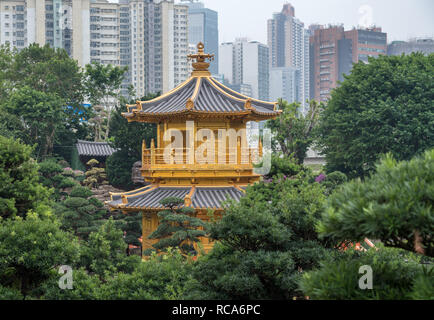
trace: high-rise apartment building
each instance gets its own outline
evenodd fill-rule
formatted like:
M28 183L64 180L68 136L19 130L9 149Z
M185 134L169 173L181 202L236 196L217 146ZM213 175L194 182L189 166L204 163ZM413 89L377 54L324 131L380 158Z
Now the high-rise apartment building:
M250 85L252 92L252 97L263 100L268 100L269 96L269 48L264 44L254 41L249 41L245 38L239 38L234 42L222 43L219 48L219 73L223 75L225 79L232 85L238 85L245 84Z
M200 42L204 43L207 52L214 55L214 61L209 68L210 72L214 75L218 75L218 54L219 48L218 25L218 13L215 11L204 7L204 4L198 0L181 0L181 3L187 5L189 9L188 14L188 33L189 43L195 46Z
M399 55L403 54L407 55L413 52L420 52L426 55L430 54L434 52L434 38L415 38L408 41L394 41L389 44L387 48L387 55Z
M189 75L187 59L188 49L188 6L174 4L174 0L120 0L116 4L105 0L0 0L0 44L10 43L11 46L21 49L35 42L41 45L48 44L57 48L63 48L82 66L93 61L102 63L129 67L121 92L126 96L128 86L132 83L138 96L142 96L148 93L165 92L184 81Z
M387 34L381 32L381 28L355 29L344 31L343 25L326 27L318 26L311 28L312 34L310 41L311 80L313 83L311 93L311 98L320 101L326 101L329 99L331 90L337 87L339 81L344 81L343 75L350 73L353 64L361 61L368 62L368 57L376 57L382 54L386 54L387 46Z
M270 79L269 86L270 84L269 97L269 101L276 101L281 98L289 102L297 101L298 91L297 93L300 74L298 69L291 67L277 67L270 69Z
M12 46L21 49L32 43L37 43L41 45L49 44L56 48L64 48L68 53L72 57L78 61L79 65L83 66L90 62L90 0L2 0L0 3L0 44L8 43Z
M98 62L104 64L120 65L120 49L119 36L120 32L119 15L119 5L116 3L111 3L106 0L94 0L91 5L90 16L90 36L91 40L90 44L91 50L90 54L91 58L91 62Z
M309 60L309 31L304 28L304 23L295 18L295 9L291 4L287 3L283 7L281 12L273 14L273 18L268 20L267 24L268 30L268 45L270 49L270 68L278 68L289 67L294 68L298 71L296 95L295 100L289 102L297 101L301 102L303 106L306 106L310 95Z
M162 1L154 0L129 0L130 16L131 60L131 81L136 91L139 96L152 92L166 92L182 82L188 77L187 57L188 51L188 7L181 5L175 5L173 0L166 0Z

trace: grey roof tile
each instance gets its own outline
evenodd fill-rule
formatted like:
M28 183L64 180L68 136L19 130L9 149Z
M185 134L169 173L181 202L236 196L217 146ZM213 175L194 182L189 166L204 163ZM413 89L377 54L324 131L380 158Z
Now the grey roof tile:
M107 157L114 153L116 150L110 146L107 142L95 142L82 140L78 140L76 145L78 152L79 156L92 156Z
M147 192L153 186L148 186L125 193L128 202L125 204L125 208L147 208L158 209L163 208L160 201L168 197L175 197L183 199L188 194L191 192L191 187L158 187ZM244 194L243 192L234 187L196 187L191 199L193 208L222 208L224 200L232 199L238 202ZM121 196L117 194L118 195L112 195L112 201L108 202L109 206L116 207L122 203Z

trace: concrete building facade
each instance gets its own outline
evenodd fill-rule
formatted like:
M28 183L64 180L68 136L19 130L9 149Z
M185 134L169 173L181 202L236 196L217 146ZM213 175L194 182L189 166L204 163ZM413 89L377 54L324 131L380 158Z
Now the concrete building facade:
M309 45L309 30L304 29L304 23L295 18L295 8L287 2L283 7L281 12L273 14L273 18L268 20L267 27L268 46L270 49L270 57L269 62L271 68L280 68L287 67L294 68L298 70L297 94L293 101L300 101L305 108L308 104L307 101L310 96L310 92ZM287 96L292 94L286 93Z
M250 41L245 38L239 38L234 42L222 43L219 48L219 73L223 75L225 80L232 86L237 85L250 85L253 97L262 100L268 100L269 96L269 48L264 44L254 41Z
M434 38L418 38L414 39L410 39L409 41L394 41L389 44L387 48L387 55L399 55L403 54L407 55L413 52L420 52L426 55L430 54L434 52Z
M48 44L56 48L64 48L70 56L77 60L81 67L90 62L90 0L2 0L0 3L0 44L4 44L8 43L19 50L27 46L32 43L37 43L42 46Z
M210 66L209 70L214 75L218 75L218 54L219 48L218 25L218 14L216 11L206 8L203 3L196 0L181 0L181 3L188 6L188 33L189 43L195 46L200 42L204 43L207 52L214 55L214 61Z
M328 100L332 89L337 87L339 82L344 80L344 74L350 74L353 63L358 63L359 61L368 62L368 57L375 57L386 54L387 46L387 34L381 32L381 28L355 29L345 31L343 25L325 26L316 26L311 29L312 34L310 38L310 51L311 85L311 98L320 101L324 102Z

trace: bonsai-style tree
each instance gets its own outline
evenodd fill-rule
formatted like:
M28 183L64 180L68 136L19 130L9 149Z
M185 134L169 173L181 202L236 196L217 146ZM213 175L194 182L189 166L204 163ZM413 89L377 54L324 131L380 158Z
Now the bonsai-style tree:
M87 239L88 235L92 232L97 230L100 225L104 222L104 219L107 214L107 210L103 206L102 202L97 199L91 197L92 193L88 188L81 186L75 186L72 190L67 198L63 201L55 205L56 214L60 217L63 229L72 229L77 236Z
M205 224L202 220L193 216L194 210L193 208L184 206L184 200L176 197L169 197L159 201L166 209L158 213L158 217L160 218L160 223L156 230L147 238L152 239L160 239L153 247L159 251L166 251L170 247L179 247L182 253L185 254L195 253L193 245L194 242L198 242L200 237L206 236L206 232L203 230L198 230L199 227L204 228Z
M83 184L88 187L91 188L96 188L101 185L105 185L109 182L106 180L107 176L104 168L100 168L96 166L100 163L95 159L91 159L86 163L89 168L89 170L85 172L86 176L86 179L84 179Z

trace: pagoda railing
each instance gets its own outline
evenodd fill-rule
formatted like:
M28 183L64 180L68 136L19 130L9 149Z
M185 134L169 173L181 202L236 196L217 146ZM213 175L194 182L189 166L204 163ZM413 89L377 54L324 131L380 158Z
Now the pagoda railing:
M257 148L245 148L238 146L234 148L226 148L224 154L219 154L216 149L213 156L208 157L206 152L200 157L195 157L195 152L193 148L154 148L151 142L151 148L147 148L143 141L142 150L142 169L148 169L152 167L159 167L168 165L172 166L181 165L214 165L226 165L230 166L239 165L251 165L260 161L260 157L262 157L262 147L261 142Z

